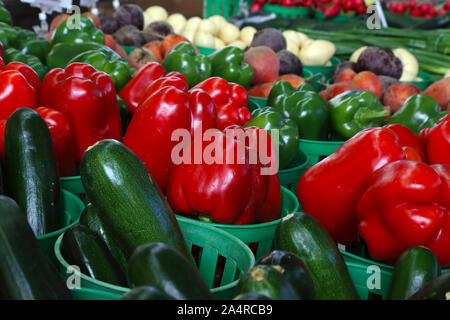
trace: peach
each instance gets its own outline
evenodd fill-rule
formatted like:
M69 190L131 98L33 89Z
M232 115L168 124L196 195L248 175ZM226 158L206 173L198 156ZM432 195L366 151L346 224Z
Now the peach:
M446 110L450 111L450 77L446 77L446 78L440 80L432 84L427 88L425 90L423 93L429 95L435 99L436 101L440 106L442 110Z
M271 48L264 46L255 46L257 47L252 47L247 50L244 55L244 62L252 66L253 72L252 84L258 84L276 81L279 75L279 62L278 58L276 54Z
M360 90L360 89L357 85L352 83L353 82L339 82L329 86L324 90L320 92L321 96L323 97L325 101L328 101L334 97L344 92L352 90Z
M391 112L395 112L401 108L406 99L412 95L420 93L420 89L414 84L405 82L397 82L389 87L384 93L383 98L383 104L390 107Z
M275 82L285 80L283 81L287 81L295 88L299 86L305 82L304 78L295 74L285 74L278 77Z
M334 83L341 82L351 82L356 75L356 73L354 70L350 69L343 69L336 78L334 82Z
M352 83L358 86L360 89L370 91L374 93L380 100L383 94L383 85L382 81L375 73L368 71L363 71L361 72L360 72L353 78Z
M268 96L274 84L273 82L268 82L266 83L258 84L250 87L248 91L248 95L251 96L257 97L268 98Z

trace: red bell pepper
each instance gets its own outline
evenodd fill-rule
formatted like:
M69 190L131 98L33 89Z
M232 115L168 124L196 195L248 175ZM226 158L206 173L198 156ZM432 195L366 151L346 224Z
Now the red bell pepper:
M176 213L183 215L208 220L216 223L231 224L250 224L256 221L264 206L267 196L269 185L269 176L261 174L262 165L257 160L255 164L250 163L250 149L236 139L228 139L223 131L215 130L214 139L214 150L222 152L222 155L214 154L215 161L208 162L207 157L200 163L184 163L174 166L171 172L167 195L168 201ZM207 151L211 144L202 144L202 154L209 154ZM245 151L238 155L238 148L243 146Z
M64 114L54 109L45 107L40 107L35 109L45 121L49 129L58 161L59 173L61 177L76 176L76 167L74 149L72 134L69 122L68 121Z
M41 106L53 108L62 112L69 122L72 130L75 149L75 160L79 163L86 149L98 141L105 139L115 139L120 141L122 137L122 128L116 92L112 80L106 73L98 71L90 65L82 63L72 63L64 69L57 68L50 71L44 79L41 85Z
M141 68L132 78L119 93L119 96L124 100L127 105L130 112L134 114L141 102L142 102L145 90L152 82L166 74L165 70L161 64L154 62L155 63L150 63Z
M399 124L388 124L383 127L391 130L395 132L398 137L399 144L403 146L407 146L412 149L412 153L408 148L404 148L405 152L409 153L408 159L412 160L418 160L424 162L426 162L425 154L420 141L413 131L407 127L403 125ZM419 158L414 159L414 152Z
M185 129L192 135L194 128L202 124L202 131L217 126L217 116L214 104L210 96L202 90L195 90L187 91L188 86L185 78L177 77L172 73L155 82L152 86L156 91L152 92L147 90L148 97L138 108L131 121L124 137L123 143L133 150L144 163L162 191L166 192L170 173L174 164L172 160L172 150L179 143L172 136L177 129ZM174 81L177 85L173 85Z
M268 170L272 170L263 173L269 175L269 188L266 201L260 214L256 218L255 223L263 223L272 221L278 218L280 214L282 206L282 201L281 188L278 175L278 167L276 163L276 152L272 143L271 137L267 131L261 128L253 126L244 128L234 124L233 126L227 127L225 131L228 132L233 129L237 138L241 133L247 135L248 137L245 141L245 145L250 148L253 147L258 151L258 161L260 161L262 165L266 165ZM254 143L254 146L250 141L251 139Z
M370 174L390 162L406 159L411 152L405 152L405 147L401 145L398 137L393 130L377 127L361 131L353 137L348 140L334 153L307 170L299 181L297 188L297 196L304 211L313 216L320 222L333 238L344 244L349 244L357 242L358 238L356 213L355 212L356 206L363 192ZM418 155L414 154L413 158L417 159Z
M449 114L442 118L441 118L435 126L431 128L426 128L422 130L419 134L423 147L426 153L427 159L429 164L443 164L450 165L450 114Z
M218 114L218 128L222 130L231 125L243 125L251 119L251 111L247 108L249 100L248 94L245 88L238 84L230 83L219 77L211 77L196 85L194 88L200 88L207 92L212 98L216 106Z
M430 166L421 162L406 160L400 160L388 164L371 174L367 181L367 186L358 203L356 210L359 223L358 229L367 246L372 258L378 260L395 259L405 250L410 247L419 245L427 247L434 252L441 264L450 264L450 166L442 165L436 165Z
M12 113L18 108L25 107L35 109L39 103L39 91L35 89L39 87L39 78L36 73L31 67L19 62L12 62L4 67L0 72L0 120L7 120ZM4 64L2 59L0 65Z

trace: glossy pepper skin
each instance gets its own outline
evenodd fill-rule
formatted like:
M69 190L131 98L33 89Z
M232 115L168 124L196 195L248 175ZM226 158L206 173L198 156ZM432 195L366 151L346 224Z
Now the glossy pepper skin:
M427 160L429 164L441 164L450 165L450 113L439 120L437 124L431 128L426 128L421 130L419 136L422 142L423 147L426 153Z
M294 120L284 117L279 110L272 107L256 108L252 113L252 119L243 126L248 127L256 126L263 129L270 133L272 129L278 130L279 144L279 151L278 160L280 169L286 168L298 152L300 139L296 122Z
M101 44L105 44L104 34L101 30L97 29L93 21L89 18L85 16L78 14L73 14L71 18L64 21L59 24L54 31L51 42L53 45L60 42L67 42L74 43L91 42L89 41L97 42ZM75 22L78 25L75 28Z
M0 22L7 23L5 24L11 25L12 23L12 18L10 12L5 8L3 4L1 5L0 6Z
M248 136L249 138L245 140L246 146L251 149L252 145L250 140L255 141L256 149L258 152L260 164L266 165L267 172L263 173L269 175L269 188L266 200L261 212L256 218L255 223L264 223L272 221L278 218L281 212L282 202L281 188L278 175L278 170L275 145L272 142L269 132L261 128L255 126L241 127L236 125L225 128L225 132L234 131L234 135L239 138L243 136Z
M414 132L408 128L400 124L389 124L382 127L394 131L398 138L400 145L411 147L412 151L404 150L411 155L407 159L412 159L415 155L410 153L414 153L419 157L415 160L426 162L426 158L425 154L424 149L418 136L414 134Z
M212 70L211 75L220 77L229 82L237 83L245 88L249 86L253 76L253 68L248 64L243 62L244 58L244 53L242 49L232 46L227 46L213 52L213 53L207 56L211 60Z
M355 243L358 238L356 212L356 207L361 196L365 190L369 175L373 172L391 162L406 159L409 152L404 151L410 147L401 145L397 136L394 131L379 126L361 131L347 141L335 152L306 171L300 179L297 188L297 197L304 211L313 216L320 222L333 238L342 243L347 244ZM413 156L417 159L418 155Z
M216 106L218 115L218 128L222 130L231 125L243 125L251 119L251 111L247 108L249 100L247 90L242 86L235 83L231 83L220 77L211 77L196 85L194 88L202 89L211 96Z
M450 263L450 253L449 249L450 238L450 166L442 165L434 165L430 166L421 162L406 160L400 160L386 165L371 174L367 181L367 186L358 203L356 210L359 223L358 228L361 236L365 241L372 258L378 260L395 259L405 250L410 247L421 245L426 247L433 251L440 263L444 266Z
M185 42L180 42L166 55L162 64L166 71L170 72L174 71L182 73L187 79L190 88L203 81L211 76L211 68L212 70L211 62L207 56L197 55L192 44Z
M222 141L221 146L222 154L209 163L205 160L197 164L191 159L190 163L182 163L175 166L171 172L167 195L168 201L175 212L181 215L203 219L217 223L242 225L254 223L262 210L267 196L269 185L269 176L261 174L262 165L258 162L254 164L249 164L250 150L243 144L239 144L236 139L230 139L227 143L225 132L216 129L214 142ZM246 148L241 156L237 156L239 146ZM227 161L227 156L233 151L233 161ZM207 155L206 149L211 144L204 143L202 149Z
M34 110L43 118L46 123L51 135L57 159L58 163L59 175L62 177L76 176L76 167L74 149L72 134L69 122L68 121L64 114L54 109L45 107L39 107Z
M402 124L412 130L417 136L423 128L430 128L437 124L438 121L444 116L450 112L441 110L440 106L437 103L431 96L424 94L416 94L409 97L398 111L389 118L388 122L389 124L394 123Z
M389 111L384 109L382 104L379 101L376 95L369 91L357 90L350 90L338 95L330 100L329 103L331 107L331 122L333 130L341 136L346 139L350 138L360 131L366 129L383 125L383 121L385 116L389 115Z
M275 108L281 111L284 116L293 120L297 123L300 138L311 140L327 140L328 131L329 131L330 108L328 104L318 93L310 91L296 89L288 81L277 81L269 93L267 105Z
M44 38L34 38L36 39L31 39L20 43L18 48L21 52L22 54L35 56L36 57L44 64L46 63L46 58L51 48L51 46L49 42Z
M75 147L75 158L78 164L86 149L97 141L105 139L113 139L121 141L122 135L122 126L115 88L111 79L106 73L98 71L90 65L81 63L72 63L64 69L57 68L50 71L44 79L41 86L41 93L40 97L41 105L56 109L64 114L68 120L72 129L73 136Z
M39 79L36 73L28 66L22 63L18 62L8 64L3 68L3 60L0 58L0 64L2 68L0 72L0 119L7 120L12 113L17 109L23 107L35 109L39 103Z
M150 86L155 80L167 74L162 65L156 62L152 62L154 63L149 63L137 71L137 72L131 79L124 87L123 89L119 91L119 95L126 103L131 113L135 112L142 101L146 88Z
M146 91L147 97L140 105L134 114L123 139L123 143L128 147L142 160L164 194L166 192L170 173L174 165L173 157L179 154L172 155L174 147L180 143L179 139L183 139L183 136L172 136L177 129L183 129L190 134L189 138L193 135L195 127L202 123L202 132L217 126L217 113L213 102L210 96L202 90L196 89L188 92L188 83L185 77L176 73L171 73L153 82Z
M128 63L122 60L118 54L112 51L104 51L91 50L82 53L74 57L69 63L79 62L89 64L93 66L96 70L104 72L110 76L115 86L117 92L120 92L132 77Z

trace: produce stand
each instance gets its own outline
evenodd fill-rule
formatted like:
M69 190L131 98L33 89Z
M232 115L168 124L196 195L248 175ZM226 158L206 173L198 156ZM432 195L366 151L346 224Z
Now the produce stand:
M188 4L175 1L91 1L24 0L0 2L0 280L0 300L191 300L204 302L245 300L247 305L271 306L249 300L353 300L449 300L450 282L450 1L290 0L198 0Z

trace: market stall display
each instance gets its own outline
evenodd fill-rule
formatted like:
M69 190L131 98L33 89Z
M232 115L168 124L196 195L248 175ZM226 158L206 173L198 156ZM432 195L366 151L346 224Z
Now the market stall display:
M155 5L147 7L115 1L112 10L104 11L92 0L89 10L69 15L60 11L47 27L45 22L33 31L16 26L7 7L0 0L0 206L5 219L0 219L0 280L0 299L146 300L370 300L447 299L450 282L450 33L447 27L448 1L437 7L426 4L390 2L385 10L388 26L372 30L365 27L369 5L362 1L262 1L204 0L203 15L190 16ZM378 268L380 286L367 286L370 266ZM80 289L66 286L73 273L80 279ZM402 15L397 26L390 25L390 15ZM405 28L411 19L428 20Z

